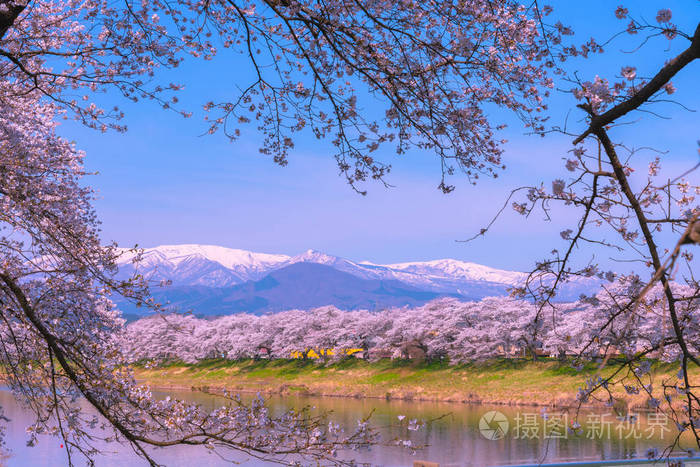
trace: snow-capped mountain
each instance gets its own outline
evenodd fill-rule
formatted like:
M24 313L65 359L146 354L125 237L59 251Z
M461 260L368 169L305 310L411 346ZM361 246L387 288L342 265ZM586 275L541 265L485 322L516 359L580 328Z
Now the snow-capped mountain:
M262 279L233 286L216 288L197 286L183 286L157 287L152 290L154 299L172 311L185 312L190 311L197 315L223 315L243 312L259 314L294 309L309 309L330 305L346 310L359 309L375 310L393 307L415 307L440 297L450 296L462 298L458 296L421 290L397 281L387 280L364 279L323 264L308 262L298 262L273 271ZM117 304L121 311L130 315L139 315L144 311L133 304L115 297Z
M141 273L155 280L167 279L178 285L199 285L211 287L225 287L260 279L272 271L297 263L312 263L325 265L364 279L375 280L395 280L427 290L458 293L461 286L471 285L475 282L511 286L523 281L524 273L500 270L477 264L450 259L382 265L365 261L356 262L310 249L299 255L291 257L286 255L258 253L243 250L207 245L186 244L182 245L168 245L145 249L138 264L133 264L134 255L126 250L118 263L123 274L130 274L136 269Z
M525 279L526 274L519 272L501 270L492 268L478 264L451 259L436 260L420 262L410 262L385 265L385 267L394 270L419 275L445 279L468 280L472 280L492 282L514 285L521 283Z
M467 295L474 286L481 287L491 284L510 287L523 282L526 276L524 273L501 270L473 263L450 259L442 259L430 261L401 263L384 265L364 261L358 264L374 278L389 279L401 281L411 285L429 290Z
M160 301L176 304L179 308L190 309L203 314L256 310L262 312L301 306L305 304L347 306L366 306L377 307L418 304L440 296L451 296L471 300L507 294L508 288L524 283L526 273L496 269L473 263L451 259L390 264L375 264L367 261L357 262L313 250L291 257L286 255L258 253L216 246L188 244L184 245L169 245L144 249L139 262L134 262L134 253L125 249L118 263L121 277L127 277L137 272L154 281L169 280L173 285L154 292ZM558 296L560 300L574 300L583 292L590 292L596 281L592 279L575 281L565 285ZM302 265L318 266L310 269L297 267ZM304 271L304 276L294 277Z
M144 249L139 262L134 264L134 254L125 250L118 262L121 275L131 275L135 270L154 280L169 280L176 285L198 285L210 287L224 287L262 278L272 270L276 269L287 263L291 258L285 255L266 254L209 245L183 244L185 245L168 245Z
M364 277L362 268L358 264L346 259L326 254L315 250L310 249L303 253L290 258L281 266L286 266L298 263L311 263L320 264L332 267L335 269L355 275L359 277Z

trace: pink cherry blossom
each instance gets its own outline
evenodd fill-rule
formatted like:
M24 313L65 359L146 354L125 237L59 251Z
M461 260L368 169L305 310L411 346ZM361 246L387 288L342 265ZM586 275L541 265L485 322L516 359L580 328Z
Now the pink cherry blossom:
M669 23L672 17L672 13L670 9L662 9L657 12L656 19L657 23Z

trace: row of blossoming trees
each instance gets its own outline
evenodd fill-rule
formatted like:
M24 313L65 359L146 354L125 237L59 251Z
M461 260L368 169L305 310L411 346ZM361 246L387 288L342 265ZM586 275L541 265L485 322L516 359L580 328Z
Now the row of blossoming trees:
M614 49L613 42L578 41L549 6L512 0L416 1L254 0L111 2L104 0L0 0L0 359L6 384L34 415L30 443L42 432L62 437L69 465L84 457L91 461L102 449L90 429L95 423L94 410L116 440L126 442L151 465L158 465L150 448L183 445L236 450L287 464L292 453L322 463L343 463L334 456L338 448L363 446L374 441L362 423L356 435L339 435L302 412L272 418L262 405L226 407L209 412L185 401L156 399L133 378L113 337L122 325L108 303L113 294L153 306L147 289L138 276L126 281L114 280L116 249L104 248L91 190L85 185L82 153L56 130L57 122L72 118L95 130L126 130L118 103L152 101L188 116L175 94L185 85L166 80L185 61L196 63L206 80L215 79L196 58L226 60L243 53L250 79L223 73L220 77L232 93L203 98L207 129L235 140L246 136L247 122L262 133L261 152L284 166L300 134L326 140L347 183L364 193L367 180L387 181L391 158L377 148L433 153L441 169L439 189L452 192L451 179L461 173L474 182L480 175L498 175L504 163L502 123L517 115L527 129L556 141L557 135L574 143L564 165L570 176L527 188L526 197L516 198L512 208L525 215L560 204L579 216L561 235L569 244L539 263L522 291L538 305L533 319L522 326L538 345L549 321L556 330L568 315L552 300L562 282L599 271L598 260L589 258L589 245L605 248L647 269L630 294L600 296L598 336L582 347L586 352L610 335L624 346L658 310L660 316L646 343L648 353L672 346L679 352L682 378L675 389L686 398L684 412L665 405L679 426L692 432L700 448L700 397L687 369L700 366L692 307L700 292L689 244L700 244L700 210L690 151L679 151L689 169L661 171L661 157L649 162L643 130L628 136L619 128L664 111L672 94L683 109L694 97L690 69L700 57L700 29L692 14L675 15L662 6L653 23L622 6L608 13L621 20L630 46L595 70L581 71L576 60ZM569 91L579 114L549 110L551 91ZM626 53L655 43L664 57L651 60ZM560 151L542 152L532 161L539 166L562 158ZM666 301L655 306L647 287L662 285ZM619 381L601 380L587 390L591 394ZM674 282L689 285L685 292L676 291ZM229 69L246 69L239 59ZM674 120L670 132L683 127Z
M141 319L128 325L121 344L134 361L181 361L192 363L202 360L220 358L234 360L256 358L318 358L322 361L333 361L353 354L374 360L387 357L404 358L415 355L432 360L449 360L452 364L492 358L544 355L590 359L608 355L636 355L640 352L652 357L670 360L677 358L677 348L672 345L672 331L662 312L662 291L658 288L648 293L632 317L618 315L616 303L640 287L639 281L627 280L606 286L599 295L559 306L553 319L543 321L539 329L532 326L538 308L530 302L509 297L494 297L475 302L463 302L453 298L436 300L418 308L391 309L378 312L360 311L343 311L331 306L308 311L294 310L261 316L238 314L209 319L201 319L191 315L159 315ZM698 320L697 311L700 299L688 301L681 314L694 344L697 340Z

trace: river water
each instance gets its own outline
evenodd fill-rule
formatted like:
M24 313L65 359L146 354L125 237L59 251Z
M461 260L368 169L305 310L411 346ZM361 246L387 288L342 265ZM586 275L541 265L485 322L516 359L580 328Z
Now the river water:
M650 447L663 448L671 442L675 434L670 421L659 415L640 414L639 418L621 419L608 412L583 413L578 419L582 426L574 433L562 428L564 424L571 426L574 415L551 409L543 415L540 409L448 403L339 398L293 397L270 397L269 404L274 411L311 406L316 410L330 412L329 418L344 426L355 427L357 421L373 411L372 423L381 429L385 439L399 437L427 447L415 454L396 447L375 447L369 452L352 455L355 460L381 466L411 466L416 459L437 462L442 466L490 466L565 461L598 460L644 457ZM6 453L1 462L9 466L66 465L66 457L59 438L43 436L36 447L27 447L25 429L32 419L7 390L0 390L0 404L9 420L6 431ZM153 451L158 461L169 466L217 466L231 464L202 448L178 447ZM111 444L104 447L107 452L96 459L97 466L147 465L127 447ZM222 399L191 392L170 392L169 395L194 401L211 408L222 403ZM226 458L255 467L269 464L231 452ZM416 432L406 430L406 421L412 419L431 420ZM399 423L399 414L407 418Z

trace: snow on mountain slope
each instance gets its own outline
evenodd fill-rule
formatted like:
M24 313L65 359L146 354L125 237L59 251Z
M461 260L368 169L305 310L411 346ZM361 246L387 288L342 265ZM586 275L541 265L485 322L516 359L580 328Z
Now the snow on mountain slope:
M187 244L183 245L168 245L145 249L141 260L136 267L139 272L154 280L170 280L173 284L187 286L226 287L259 280L273 271L298 263L312 263L325 265L360 278L370 280L394 280L427 291L460 295L471 298L504 294L507 287L522 284L526 277L524 273L497 269L473 263L450 259L382 265L364 261L359 263L313 250L309 250L299 255L292 257L286 255L257 253L244 250L206 245ZM130 275L136 270L131 262L134 255L126 250L120 261L120 275ZM589 282L565 285L564 296L574 298L590 287Z
M245 267L251 269L263 269L275 264L283 263L289 260L289 256L277 254L256 253L245 250L235 249L211 245L184 244L180 245L166 245L144 249L142 265L149 265L151 261L156 262L165 260L175 265L184 260L193 256L197 256L217 262L226 268L233 269L240 267ZM130 254L126 254L122 258L124 263L134 257Z
M477 264L450 259L446 259L422 262L414 262L383 265L365 261L357 263L346 259L330 255L314 250L308 250L302 254L292 257L287 264L303 262L322 264L330 266L341 271L350 273L359 277L370 279L397 280L417 285L428 286L432 288L441 288L440 280L458 281L462 280L494 282L502 284L514 285L521 282L527 276L523 273L501 270Z
M309 250L299 255L290 258L286 265L301 263L313 263L326 265L343 272L345 272L364 279L393 279L393 277L389 277L363 265L340 257L330 255L314 250Z
M250 251L207 245L187 244L183 245L167 245L144 249L140 262L134 267L132 261L135 255L126 250L118 262L122 274L132 273L135 268L140 272L155 280L167 279L181 285L202 285L212 287L224 287L259 279L272 270L282 266L289 261L290 256L250 252Z
M384 265L384 267L394 270L412 273L423 276L430 276L438 278L445 278L494 282L512 285L520 284L526 277L526 274L518 272L501 270L473 263L450 259L435 260L420 262L409 262Z
M299 263L312 263L321 264L333 267L337 269L346 268L352 269L357 266L356 264L351 261L338 257L329 255L316 250L310 249L299 255L289 258L287 262L288 265Z
M260 278L271 271L296 263L310 263L323 264L365 279L397 280L408 283L436 289L445 288L442 282L447 281L450 285L449 289L454 289L454 282L471 281L481 281L512 285L521 282L525 277L523 273L495 269L478 264L449 259L420 262L410 262L384 265L371 263L366 261L358 263L342 258L314 250L309 250L294 257L278 254L256 253L244 250L208 245L186 244L182 245L166 245L145 249L137 268L143 272L158 269L159 275L174 275L171 280L180 282L186 278L194 280L199 272L208 273L215 269L222 273L213 263L229 271L238 279L233 281L239 283ZM126 250L119 262L120 266L127 266L133 258L133 254ZM232 279L225 274L220 274L224 282L218 286L232 285Z

